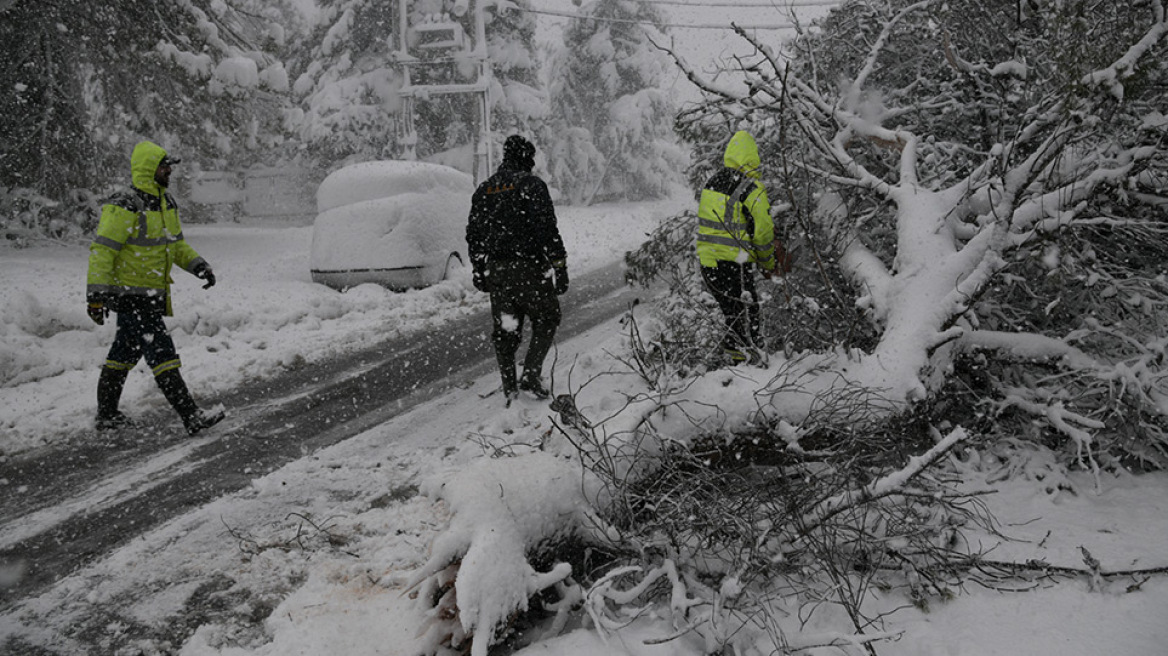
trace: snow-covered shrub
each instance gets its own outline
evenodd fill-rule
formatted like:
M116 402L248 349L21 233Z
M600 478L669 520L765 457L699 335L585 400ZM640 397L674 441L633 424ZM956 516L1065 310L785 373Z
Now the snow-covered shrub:
M0 229L5 239L18 247L27 246L30 240L43 236L47 231L51 213L58 203L28 188L10 188L0 187Z
M105 198L87 189L77 188L66 190L59 201L43 195L31 188L24 187L12 188L0 187L0 238L19 248L41 239L50 239L74 241L90 237L97 224Z
M83 232L86 219L73 211L75 189L97 191L111 184L128 183L130 150L139 139L154 140L190 163L202 162L216 168L272 161L272 152L282 139L280 90L263 86L281 66L270 49L278 46L265 38L275 24L285 24L288 4L280 0L258 3L253 0L197 0L161 4L145 12L137 2L120 0L93 5L82 3L7 3L0 26L0 59L10 64L0 68L0 84L10 92L0 95L0 113L6 122L0 133L0 187L26 188L62 204L52 222L37 224L36 229L59 236L76 226Z

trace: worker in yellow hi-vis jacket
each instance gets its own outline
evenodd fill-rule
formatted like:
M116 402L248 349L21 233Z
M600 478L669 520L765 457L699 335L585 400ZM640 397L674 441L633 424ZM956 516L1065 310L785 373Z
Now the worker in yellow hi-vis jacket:
M711 177L702 190L699 203L696 249L704 282L721 309L728 330L723 344L724 353L735 363L760 359L760 315L754 268L760 267L764 276L770 277L776 271L775 234L767 192L760 180L760 159L755 139L747 131L737 131L725 149L724 166Z
M173 165L180 161L152 142L144 141L136 145L131 155L132 187L116 194L104 205L94 241L90 247L86 297L89 317L101 326L111 311L117 313L117 332L98 380L96 428L100 431L132 426L135 422L119 410L119 402L127 376L140 359L144 357L165 397L178 413L191 436L223 420L223 411L209 412L198 408L179 372L181 363L163 317L171 315L170 271L173 264L206 281L205 289L215 284L215 276L209 264L184 240L177 206L167 190Z

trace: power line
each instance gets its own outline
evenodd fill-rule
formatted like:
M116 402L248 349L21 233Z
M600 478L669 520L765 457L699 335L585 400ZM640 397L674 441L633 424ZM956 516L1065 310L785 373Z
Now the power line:
M726 23L720 24L692 24L670 23L657 23L650 21L589 16L568 12L563 12L552 10L539 10L514 6L512 10L535 14L602 22L629 24L648 25L659 27L665 27L691 29L715 29L724 30L729 29L730 25ZM773 30L785 30L797 28L796 23L775 23L777 24L739 25L742 29Z

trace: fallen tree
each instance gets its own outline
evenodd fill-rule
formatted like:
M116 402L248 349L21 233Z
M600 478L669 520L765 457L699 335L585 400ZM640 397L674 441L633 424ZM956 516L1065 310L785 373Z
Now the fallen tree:
M874 642L893 636L861 607L872 586L902 586L914 604L947 594L980 556L961 537L971 522L993 530L973 496L955 491L952 448L970 437L961 421L982 414L980 433L997 437L1015 430L1040 442L1070 445L1073 461L1094 472L1134 462L1159 468L1168 462L1168 343L1161 330L1168 302L1163 181L1166 124L1149 105L1162 81L1168 21L1162 1L1102 9L1104 16L1079 17L1077 3L949 2L848 2L784 54L740 30L757 54L738 63L742 86L715 85L675 55L677 63L710 100L679 120L701 153L713 154L735 128L752 129L770 163L768 182L788 219L788 236L805 241L804 271L769 293L786 299L789 321L831 313L830 340L812 345L786 338L798 331L772 330L770 362L763 368L711 369L701 355L719 324L697 282L685 216L664 227L630 263L640 279L665 273L671 288L654 319L630 326L624 371L596 372L571 398L585 420L550 436L510 436L533 446L460 472L456 488L434 491L455 513L450 526L411 583L432 612L434 645L466 646L483 656L540 589L555 588L558 611L581 603L599 631L627 625L652 606L674 630L659 640L699 640L706 649L801 649L830 644L875 654ZM615 567L587 580L560 562L544 575L529 564L541 548L568 534L611 551ZM841 609L852 630L831 635L791 635L773 615L786 598L794 615L826 605ZM963 407L904 432L888 425L938 401L959 376L967 383ZM742 455L742 440L784 457L762 469L719 468L715 454ZM538 480L516 523L507 485ZM1074 37L1089 36L1100 29L1073 60L1063 50Z
M1163 258L1168 248L1168 162L1163 155L1168 123L1155 105L1166 79L1164 4L1092 6L1099 16L1082 16L1083 3L1031 3L1026 16L1015 2L847 4L816 34L796 42L791 62L741 30L758 55L742 65L744 92L708 83L678 58L692 80L713 100L680 120L707 151L716 149L700 139L735 125L751 126L770 146L770 184L783 201L789 233L810 243L806 275L787 284L819 287L812 300L844 294L869 322L861 347L858 386L879 389L899 407L924 400L943 386L961 358L978 358L990 375L987 413L1019 412L1070 441L1085 462L1099 449L1154 467L1168 465L1168 344L1159 328L1168 300ZM782 309L795 320L779 323L774 334L798 333L797 323L813 313L790 303ZM836 268L851 284L844 290L827 270ZM673 287L695 287L691 278L682 278ZM1072 62L1065 53L1072 44L1078 48ZM837 333L834 345L850 345Z

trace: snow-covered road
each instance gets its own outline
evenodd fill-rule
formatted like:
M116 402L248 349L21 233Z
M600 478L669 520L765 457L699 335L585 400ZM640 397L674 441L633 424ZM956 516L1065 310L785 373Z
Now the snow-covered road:
M450 322L439 331L423 331L229 391L218 398L232 417L222 427L193 441L181 436L167 415L153 417L145 428L111 435L85 434L66 445L44 449L32 456L0 463L0 476L23 493L0 498L0 562L23 562L24 574L17 585L4 591L1 609L40 591L62 577L182 513L247 486L253 478L361 433L437 395L469 387L476 379L494 370L493 352L487 338L488 314L482 311ZM622 287L623 269L617 263L582 276L565 302L565 318L558 335L565 340L619 314L636 296L636 291Z
M127 532L122 545L0 611L0 653L18 655L131 654L195 656L412 656L423 651L418 628L426 626L425 605L409 598L400 583L427 560L433 540L447 528L451 510L432 493L476 463L524 449L556 432L547 404L525 400L506 410L490 392L498 384L492 367L468 364L465 377L449 391L386 414L366 413L367 430L329 446L313 445L281 466L254 467L245 460L220 466L220 475L240 485L143 528L134 517L111 514L85 531ZM308 390L312 368L398 337L447 328L486 307L465 279L402 295L368 287L340 294L307 281L307 230L250 226L191 226L190 238L222 275L218 287L203 294L195 281L182 279L174 331L197 397L258 409L266 380L301 374ZM102 445L85 443L68 427L92 417L94 372L108 345L109 331L89 324L83 309L84 247L57 245L0 254L0 465L30 457L37 449L67 446L66 461L110 472L127 469L119 456L96 462L89 459ZM1161 578L1115 577L1096 590L1083 580L1043 580L1029 592L1004 594L973 585L919 613L894 592L878 602L899 610L886 618L889 630L905 630L900 640L879 647L886 656L1025 654L1037 656L1159 656L1167 639L1168 584ZM1035 463L1041 482L1026 476L994 481L990 507L1013 541L986 534L984 545L997 559L1077 567L1086 549L1109 571L1161 567L1164 536L1168 535L1168 475L1109 477L1100 490L1083 473L1057 480ZM101 513L122 498L138 494L147 517L165 479L216 449L248 451L257 459L280 447L291 430L275 424L268 443L231 432L234 423L196 441L149 435L117 445L136 475L112 478L82 494L67 474L47 480L43 495L71 502L62 510L22 513L28 522L0 521L0 545L28 538L62 517ZM671 206L611 206L564 212L561 218L574 279L581 290L587 274L619 259L660 218L687 206L684 198ZM619 391L630 374L619 367L624 327L610 320L572 337L563 331L554 354L557 384ZM604 642L593 630L574 631L520 653L568 656L603 653L693 656L707 652L687 637L649 646L674 629L647 615ZM126 400L143 413L167 416L158 393L137 371ZM0 477L2 503L44 508L29 485ZM587 412L599 418L620 409L619 394L603 393ZM22 568L0 561L0 587L24 585ZM844 627L819 619L789 630L820 632ZM508 494L521 493L524 480L507 481ZM232 390L257 389L250 400ZM353 368L367 372L376 362L357 363Z
M188 440L144 372L133 372L122 407L149 420L146 430L99 437L85 427L93 413L94 368L101 363L113 327L90 325L83 309L85 250L83 245L47 245L0 254L0 328L5 336L0 353L0 651L7 653L114 653L127 643L179 644L194 627L209 621L206 597L242 583L241 600L286 594L298 575L290 571L267 583L243 582L233 574L245 537L320 521L321 516L366 510L370 499L411 502L418 482L457 451L482 451L453 424L499 415L500 397L478 398L496 386L485 296L473 291L467 276L401 295L367 285L342 294L308 281L309 228L262 225L188 225L188 238L216 267L221 284L206 292L178 271L176 317L170 321L193 393L205 404L224 404L231 418L205 436ZM656 203L560 210L560 219L574 281L564 301L566 320L557 338L557 376L573 365L564 346L575 335L622 311L632 300L621 289L621 257L663 218L685 207L685 198ZM295 499L255 493L274 475ZM538 417L547 412L546 403L516 409L507 417ZM388 426L417 425L420 416L431 424L417 438ZM462 398L476 409L418 413L417 408L449 407ZM317 469L338 448L354 461ZM291 471L316 471L308 480Z

